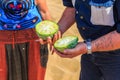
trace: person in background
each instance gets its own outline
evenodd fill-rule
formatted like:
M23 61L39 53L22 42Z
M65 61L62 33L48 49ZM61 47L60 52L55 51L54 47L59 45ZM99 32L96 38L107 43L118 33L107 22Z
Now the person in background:
M43 20L50 20L51 18L46 2L46 0L0 0L0 80L44 80L45 70L47 58L48 50L47 45L41 45L39 41L39 38L36 33L34 28L36 24Z
M75 22L77 23L77 27L81 35L84 40L83 42L79 42L77 46L75 48L71 49L65 49L63 53L60 52L55 49L54 50L58 55L64 58L71 58L75 57L79 55L83 55L81 57L81 68L80 79L78 80L119 80L120 78L120 21L120 10L119 3L120 5L120 0L63 0L63 3L66 7L60 20L58 23L60 27L61 28L59 28L62 34ZM57 36L54 36L54 40L56 38L57 40Z

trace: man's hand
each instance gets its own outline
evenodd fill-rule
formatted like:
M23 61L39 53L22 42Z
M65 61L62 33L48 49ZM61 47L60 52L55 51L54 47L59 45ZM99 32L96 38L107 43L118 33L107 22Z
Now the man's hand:
M82 42L78 43L78 44L75 48L71 49L65 49L64 52L59 52L58 50L54 49L54 52L60 56L64 58L72 58L78 56L78 55L87 53L87 51L86 44Z
M55 34L54 34L53 38L48 37L47 42L49 44L50 48L50 51L53 55L54 51L54 46L53 48L55 41L57 41L60 37L61 39L61 32L59 31Z
M59 31L55 34L54 34L53 38L49 37L47 37L47 40L44 40L41 38L38 39L40 40L36 40L40 42L40 44L50 44L51 45L55 43L55 41L59 39L60 37L61 39L61 32Z

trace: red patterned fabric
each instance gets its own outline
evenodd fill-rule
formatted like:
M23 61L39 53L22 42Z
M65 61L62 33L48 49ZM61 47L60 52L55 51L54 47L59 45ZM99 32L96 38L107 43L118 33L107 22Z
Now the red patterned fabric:
M39 57L40 53L39 51L41 51L38 49L41 49L37 46L39 46L39 42L37 43L33 41L31 41L30 44L30 46L29 50L30 48L29 52L30 50L29 54L30 54L28 58L29 58L28 65L28 78L29 76L28 80L44 80L45 68L41 67L40 60L40 55Z
M5 48L4 44L0 42L0 80L7 80L7 68L6 59Z
M6 57L5 48L5 44L6 44L10 43L8 44L19 43L30 42L29 50L28 61L28 80L44 80L45 70L46 69L42 67L40 63L40 49L39 51L40 47L39 42L34 41L38 39L38 38L34 30L35 29L27 29L29 30L14 31L0 31L0 80L7 80L7 66Z
M34 29L28 29L24 30L12 31L6 31L8 30L4 31L6 30L0 30L0 42L9 43L10 44L14 42L15 43L20 43L27 42L33 40L37 40L38 38L38 36L36 34Z

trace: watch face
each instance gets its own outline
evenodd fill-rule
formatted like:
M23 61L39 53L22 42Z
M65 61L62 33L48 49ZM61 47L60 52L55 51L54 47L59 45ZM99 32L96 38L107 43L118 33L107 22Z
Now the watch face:
M90 42L86 42L88 51L86 52L89 54L93 53L92 52L91 47L92 49L91 44L91 42L89 41Z
M25 16L30 8L32 3L31 4L31 0L5 0L1 1L1 6L0 7L2 7L3 11L4 9L5 14L8 18L15 19L19 19L23 17L25 17Z
M88 42L88 49L91 49L91 44L92 43Z

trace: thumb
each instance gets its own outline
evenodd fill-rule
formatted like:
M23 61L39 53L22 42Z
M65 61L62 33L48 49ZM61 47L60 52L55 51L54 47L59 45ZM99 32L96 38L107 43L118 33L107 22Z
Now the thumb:
M64 51L65 55L67 53L73 53L73 49L65 49Z

